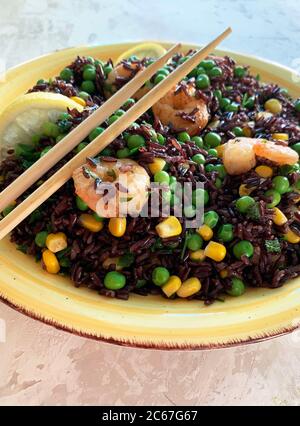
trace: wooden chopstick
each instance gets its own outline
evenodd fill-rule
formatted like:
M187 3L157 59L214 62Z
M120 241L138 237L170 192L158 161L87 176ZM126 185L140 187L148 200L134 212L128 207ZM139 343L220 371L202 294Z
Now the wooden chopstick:
M176 84L183 78L221 42L225 38L232 32L231 27L224 31L224 32L182 64L165 79L156 86L142 98L122 116L110 126L100 135L78 154L67 163L5 217L0 221L0 239L4 238L8 233L68 181L75 169L80 166L86 161L86 157L92 157L101 151L108 145L133 122L144 113Z
M47 155L40 159L36 162L5 189L0 193L0 212L15 200L48 171L79 144L82 140L86 138L91 131L100 124L104 122L107 118L123 105L127 99L131 97L143 84L153 76L180 47L180 43L177 43L151 65L137 75L111 97L104 104L73 130L59 143L52 148Z

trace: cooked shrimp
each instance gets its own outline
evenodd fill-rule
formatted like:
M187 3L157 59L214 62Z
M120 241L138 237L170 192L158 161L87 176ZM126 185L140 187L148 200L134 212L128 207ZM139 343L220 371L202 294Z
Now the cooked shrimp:
M223 159L224 166L230 175L238 175L247 172L256 166L256 156L262 157L271 161L279 165L291 165L296 163L299 159L298 153L287 146L279 145L274 142L263 139L259 139L242 137L231 140L224 144Z
M129 81L132 78L139 72L143 70L145 68L140 62L124 63L122 62L116 66L108 75L106 82L107 83L113 86L116 86L118 82L124 81L125 82ZM112 95L106 91L106 95ZM136 98L138 97L134 95L135 99ZM139 90L137 93L138 94Z
M179 87L174 87L153 106L152 109L155 117L161 121L163 125L169 125L176 131L186 130L192 136L196 134L205 127L208 122L209 116L207 106L204 100L195 98L195 94L196 90L193 83L189 83L181 82Z
M93 210L101 217L109 218L126 216L128 213L132 216L136 216L140 213L148 198L148 189L150 185L150 178L145 169L133 160L127 159L108 159L102 158L96 161L89 162L74 171L73 176L76 194Z

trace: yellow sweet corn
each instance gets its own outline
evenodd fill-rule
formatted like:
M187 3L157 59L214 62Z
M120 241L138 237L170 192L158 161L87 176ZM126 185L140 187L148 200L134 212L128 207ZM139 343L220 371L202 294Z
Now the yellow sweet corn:
M222 279L227 278L228 276L228 270L226 269L222 269L224 270L221 270L219 274Z
M124 217L120 218L112 218L109 220L109 224L108 227L111 234L116 237L121 237L125 234L126 230L127 223L126 218L122 218Z
M79 97L75 96L71 97L70 98L70 99L76 102L84 107L86 106L86 101L83 99Z
M299 236L290 229L289 229L287 233L285 234L284 235L284 239L290 243L292 244L296 244L300 242L300 236Z
M286 133L274 133L270 136L272 136L272 139L279 140L288 141L289 139L289 135Z
M97 232L101 231L104 225L102 221L99 221L95 219L92 215L88 214L81 214L80 218L79 219L81 225L86 229L87 229L92 232Z
M200 291L201 287L201 283L199 279L195 277L192 277L183 282L181 286L177 291L177 295L182 298L186 298L191 296L196 293Z
M273 176L273 169L271 167L264 165L260 165L255 168L255 171L260 177L265 178L269 178Z
M252 135L252 129L249 127L244 127L243 130L243 135L246 137L251 137Z
M46 268L47 272L53 274L57 274L60 270L60 265L56 256L53 252L48 249L44 251L43 250L42 256L43 262Z
M211 228L208 225L205 224L200 227L197 231L200 235L205 241L209 241L213 236L213 232Z
M250 188L246 186L248 185L242 184L241 184L239 188L239 193L240 197L245 196L247 196L251 194L251 192L255 189L254 187Z
M193 251L192 250L189 254L189 258L194 261L203 261L205 258L204 250L200 249L199 250Z
M105 269L110 269L108 268L112 265L116 265L116 271L122 270L122 266L118 265L119 259L119 257L113 257L111 258L109 257L103 261L102 266Z
M168 279L167 283L162 286L162 290L168 298L169 297L170 297L178 291L182 284L182 283L181 279L177 276L170 276L169 281Z
M210 241L206 247L204 251L205 255L210 258L217 262L219 262L223 260L225 258L226 254L226 247L222 244L212 241Z
M277 114L281 113L282 109L282 105L280 101L277 99L274 98L267 100L264 105L265 110L269 111L273 114Z
M220 158L224 157L223 156L224 151L225 147L225 145L223 144L218 146L215 148L217 151L219 159Z
M47 238L46 239L46 246L51 252L55 253L63 250L68 247L67 246L67 238L65 234L61 232L55 234L53 233L48 234Z
M166 161L164 159L160 158L154 158L153 162L149 164L149 168L152 174L153 175L158 172L162 171L166 164Z
M288 220L286 216L284 214L279 208L275 207L273 209L274 212L273 219L272 219L275 224L279 226L280 226L284 225L287 221Z
M160 238L167 238L177 236L181 234L182 232L182 227L180 222L175 216L171 216L160 222L156 227L156 231Z

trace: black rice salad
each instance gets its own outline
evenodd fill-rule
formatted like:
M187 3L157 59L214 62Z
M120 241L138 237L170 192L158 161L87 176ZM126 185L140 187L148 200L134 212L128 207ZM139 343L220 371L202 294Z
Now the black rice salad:
M244 294L246 286L276 288L300 274L300 169L298 159L300 151L300 100L293 100L285 88L260 82L260 75L252 76L247 67L237 65L233 59L210 56L199 64L188 76L134 123L94 159L89 158L67 183L11 232L11 241L23 252L34 257L48 273L68 275L76 286L88 286L103 295L127 300L130 294L160 294L165 297L203 300L207 304L223 299L225 294L235 297ZM138 59L134 56L116 65L89 57L78 57L55 78L38 82L29 92L55 92L71 98L84 107L82 113L74 109L61 114L56 123L45 122L41 132L33 136L31 144L19 143L0 165L0 192L57 143L64 143L64 136L91 114L138 72L153 62L151 58ZM147 180L165 185L165 192L160 196L169 200L171 208L169 217L145 217L130 215L123 217L103 217L94 205L101 196L102 181L115 182L119 173L137 172ZM105 122L91 132L88 138L13 204L1 212L4 217L32 191L133 106L139 98L162 80L194 52L178 54ZM193 188L191 205L186 208L182 217L175 217L174 208L178 202L174 187L189 181ZM185 225L197 212L198 198L204 202L203 224L192 229ZM118 192L125 194L131 191L119 185ZM197 182L204 184L204 189L196 189Z

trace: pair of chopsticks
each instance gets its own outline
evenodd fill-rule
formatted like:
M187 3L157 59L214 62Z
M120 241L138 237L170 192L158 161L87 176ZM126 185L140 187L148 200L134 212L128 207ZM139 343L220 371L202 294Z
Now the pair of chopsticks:
M215 49L217 45L231 33L232 29L228 27L225 31L199 51L195 53L187 60L144 96L122 116L108 127L108 128L53 175L5 217L0 222L0 239L4 238L7 234L36 209L71 178L73 171L85 163L87 157L93 157L99 153L136 120L166 94L169 90L186 76L202 60ZM54 146L49 152L30 167L0 194L0 212L14 201L73 149L96 127L103 122L118 109L148 80L153 76L180 47L180 44L176 44L157 60L143 71L139 73L98 109L65 137L63 141Z

